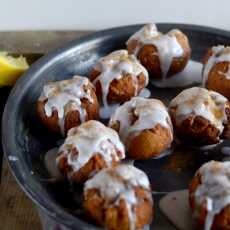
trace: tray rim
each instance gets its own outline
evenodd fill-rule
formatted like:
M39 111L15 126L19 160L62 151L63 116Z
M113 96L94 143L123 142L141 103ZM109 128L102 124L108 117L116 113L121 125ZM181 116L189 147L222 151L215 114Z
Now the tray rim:
M33 64L31 66L27 72L19 79L11 91L4 109L2 121L2 142L4 155L10 168L11 172L19 185L26 194L44 213L53 219L58 223L62 224L70 229L79 227L80 225L82 230L90 230L101 229L94 225L88 223L69 213L63 208L57 205L53 206L49 203L44 204L41 199L38 198L36 191L32 191L26 184L26 180L19 174L20 170L20 166L18 162L8 160L9 155L17 156L16 150L12 152L12 148L14 147L12 135L10 132L12 126L9 121L14 117L12 114L12 110L19 100L20 91L23 89L27 89L40 73L50 65L55 62L56 58L60 59L60 55L64 55L68 52L72 52L75 50L81 49L81 45L85 45L98 39L108 39L114 36L114 34L118 37L128 29L137 29L145 24L133 24L135 25L130 25L101 30L72 41L63 46L52 51L45 55ZM194 30L202 32L211 33L215 36L221 36L230 37L230 31L211 27L190 24L170 23L156 23L157 26L161 27L170 27L175 28L179 27L183 32L183 29L190 30ZM54 211L54 207L59 209ZM32 75L36 77L31 78Z

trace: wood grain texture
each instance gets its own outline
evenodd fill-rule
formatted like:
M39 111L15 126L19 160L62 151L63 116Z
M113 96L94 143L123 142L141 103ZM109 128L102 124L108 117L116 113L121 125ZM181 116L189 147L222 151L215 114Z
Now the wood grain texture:
M62 46L68 42L90 33L89 31L38 31L36 32L28 31L20 32L0 32L0 51L7 51L10 53L19 53L17 54L24 53L28 54L35 53L41 53L43 54L48 52L58 47Z
M26 196L19 186L10 172L8 166L3 159L3 164L2 179L0 187L0 216L1 230L27 230L31 229L36 230L41 230L41 226L37 211L31 201Z

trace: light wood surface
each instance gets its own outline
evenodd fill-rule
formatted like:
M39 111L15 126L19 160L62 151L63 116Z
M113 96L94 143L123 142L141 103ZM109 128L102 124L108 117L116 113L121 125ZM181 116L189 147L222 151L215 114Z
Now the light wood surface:
M62 46L68 42L90 33L89 31L40 31L36 32L29 31L25 32L0 32L0 51L7 51L10 53L23 53L27 54L40 53L44 54L55 48Z
M21 189L13 177L5 160L4 159L3 164L2 175L0 189L0 230L40 230L42 229L40 221L38 215L37 211L33 204ZM10 53L17 54L25 54L30 60L32 62L45 53L60 46L62 46L68 42L80 37L89 33L88 31L79 31L51 32L45 31L35 32L31 32L0 32L0 51L6 51Z
M3 162L2 179L0 187L0 225L1 225L0 229L5 230L27 230L31 229L36 230L42 230L41 226L37 211L30 200L26 196L19 186L10 172L7 164L5 160Z

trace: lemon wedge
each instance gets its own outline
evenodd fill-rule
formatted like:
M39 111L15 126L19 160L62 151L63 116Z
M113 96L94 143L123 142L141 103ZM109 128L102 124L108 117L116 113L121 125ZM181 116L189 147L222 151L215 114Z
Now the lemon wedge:
M18 78L29 68L29 64L27 62L26 58L22 56L16 57L9 56L7 52L0 52L0 86L10 86L14 85Z

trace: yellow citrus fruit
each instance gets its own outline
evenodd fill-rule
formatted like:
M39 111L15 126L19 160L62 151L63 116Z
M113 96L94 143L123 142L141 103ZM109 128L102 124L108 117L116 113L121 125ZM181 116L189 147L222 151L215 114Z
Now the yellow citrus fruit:
M29 68L29 64L27 62L26 58L22 56L18 57L13 57L7 54L9 53L6 52L0 52L0 86L10 86L14 85L18 78Z

